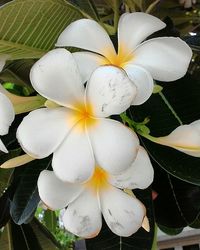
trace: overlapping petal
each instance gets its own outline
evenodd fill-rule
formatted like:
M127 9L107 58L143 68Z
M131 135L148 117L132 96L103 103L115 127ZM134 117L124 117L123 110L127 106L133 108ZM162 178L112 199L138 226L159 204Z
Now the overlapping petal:
M139 200L135 198L130 196L122 191L113 187L111 187L108 189L100 191L100 199L101 209L105 220L110 229L116 234L120 236L127 237L131 235L137 231L141 227L144 217L146 213L145 207L143 205Z
M83 102L84 92L84 88L76 62L71 53L64 49L56 49L51 51L46 54L39 60L34 64L31 70L30 75L31 82L35 90L43 96L50 100L51 100L63 106L71 107L78 102Z
M167 25L159 19L151 15L144 13L140 12L136 12L134 13L126 13L121 16L119 21L118 28L118 51L123 50L125 50L125 55L126 53L128 54L133 52L137 46L149 36L155 32L162 29Z
M74 234L84 238L90 238L94 237L98 234L100 230L102 225L101 212L99 207L98 202L97 196L92 193L85 190L74 202L70 203L63 217L64 227L65 225L66 229Z
M118 188L137 189L135 188L143 189L147 188L153 181L154 171L152 166L148 155L146 151L143 147L140 146L139 149L137 156L135 160L129 168L121 173L121 174L116 175L112 175L109 180L112 185L118 187Z
M97 164L101 166L107 171L112 174L116 174L122 171L130 166L136 157L139 146L139 141L136 134L128 128L120 123L116 121L108 119L99 119L95 127L91 127L88 131L90 138L93 150Z
M126 72L116 67L110 66L103 66L96 69L93 73L88 83L86 92L87 96L87 102L93 106L93 112L94 116L99 117L107 117L114 114L119 114L123 112L130 106L133 101L136 94L136 88L133 82L127 76Z
M77 64L82 78L82 82L85 83L90 77L93 71L99 66L105 64L106 60L107 59L102 56L94 53L88 52L74 52L73 55L75 59Z
M80 19L70 24L60 35L57 41L56 46L70 46L80 48L87 50L92 51L105 56L105 58L108 53L116 55L116 53L113 45L108 35L104 29L96 22L92 20L88 19Z
M73 111L62 107L54 109L49 109L45 108L36 110L29 113L23 120L19 126L17 130L17 138L23 149L27 153L35 158L43 158L48 156L56 150L56 149L61 143L74 125L77 122L76 119L72 119L73 115Z
M170 37L164 37L158 38L151 39L141 44L134 52L134 57L131 63L144 67L148 71L149 71L154 79L162 81L173 81L178 79L184 76L187 71L188 67L190 61L192 56L192 52L189 46L185 42L178 38Z
M137 90L135 98L133 100L132 105L138 105L142 104L149 99L149 98L153 92L154 84L153 79L151 75L148 71L141 67L137 65L135 65L127 64L124 68L127 73L129 77L134 83L137 87Z
M58 149L54 152L52 164L53 169L58 178L64 181L73 182L81 182L85 181L90 178L94 171L95 163L93 152L87 133L83 132L79 124L77 124L71 131L69 135L65 138L63 142Z
M172 147L182 152L195 157L200 157L200 120L198 120L188 125L182 125L178 127L168 135L166 136L157 138L155 142L156 142L160 144Z
M68 183L60 181L55 175L53 171L52 171L45 170L40 173L40 175L38 179L38 186L39 194L41 199L50 209L55 210L60 209L65 207L71 202L79 196L83 189L83 187L82 186L77 184L75 185Z

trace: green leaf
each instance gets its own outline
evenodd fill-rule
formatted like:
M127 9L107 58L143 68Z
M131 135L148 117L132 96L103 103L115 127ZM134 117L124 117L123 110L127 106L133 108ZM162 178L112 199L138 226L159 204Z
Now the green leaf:
M19 95L23 95L27 96L31 94L35 91L32 86L30 80L30 70L33 65L35 62L35 60L31 59L27 59L25 60L18 60L14 61L7 66L0 74L0 79L3 83L10 82L20 87L24 88L24 92L20 93L19 94ZM14 92L12 93L17 94L19 93Z
M56 211L46 210L44 212L44 222L46 226L50 232L55 233L56 229L57 222L57 218L55 212Z
M104 222L102 229L99 235L93 239L87 240L86 241L87 250L99 250L106 249L115 250L119 250L123 249L130 250L134 249L135 250L151 250L154 236L154 222L153 211L151 193L151 188L144 190L134 190L134 193L138 199L144 203L147 209L147 216L150 222L150 232L146 232L143 228L139 229L136 233L129 237L120 237L112 233Z
M0 32L0 54L7 54L13 59L38 58L48 51L54 48L54 45L59 35L67 25L76 20L85 17L80 10L66 1L62 0L15 0L5 5L0 9L0 21L1 25Z
M10 191L11 190L7 189L0 198L0 229L6 225L10 218L10 211L9 213L10 207Z
M72 2L82 9L85 12L91 17L95 20L98 21L99 21L99 16L97 10L95 6L95 4L93 0L73 0Z
M166 136L181 124L188 124L195 120L199 119L200 95L200 81L195 80L192 76L188 75L177 81L169 83L162 83L163 89L162 94L153 94L149 100L144 104L130 109L133 120L142 121L147 117L151 118L148 126L150 129L150 134L154 136ZM192 157L166 146L162 146L151 142L141 137L142 141L152 158L164 169L176 177L194 184L200 185L200 158Z
M13 169L4 169L0 168L0 196L2 195L3 191L7 188L9 184L13 173ZM0 165L6 161L12 158L17 156L21 153L21 149L20 148L18 149L12 150L7 154L3 154L5 153L0 152Z
M10 210L11 216L15 223L19 225L28 221L30 217L31 218L35 211L40 200L38 193L37 187L37 183L38 177L41 171L48 168L51 162L51 158L47 158L38 160L35 160L19 168L21 168L22 169L17 168L15 172L16 176L13 186L17 186L12 200L11 203L11 208ZM16 173L19 172L19 174Z
M188 226L196 220L200 213L200 202L199 198L200 194L200 187L180 180L174 177L167 173L163 170L154 162L152 162L155 170L154 175L154 180L152 188L158 194L154 202L155 216L156 222L159 226L159 227L167 228L175 229L179 231L184 227Z
M10 221L6 226L4 230L0 239L0 245L3 250L18 250L16 249L25 250L56 250L61 249L60 246L55 239L46 228L39 223L35 218L31 223L22 225L20 226L16 225L14 222Z
M169 228L164 226L158 225L159 229L165 233L169 235L173 235L172 236L180 234L183 230L183 228Z

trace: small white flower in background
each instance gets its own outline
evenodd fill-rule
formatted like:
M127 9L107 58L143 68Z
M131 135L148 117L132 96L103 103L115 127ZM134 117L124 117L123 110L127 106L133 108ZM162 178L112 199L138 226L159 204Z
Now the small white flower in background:
M196 120L188 125L182 125L178 127L167 136L157 138L155 142L160 143L158 144L169 146L174 148L182 152L195 157L200 157L200 120Z
M22 147L26 153L35 158L43 158L48 156L53 153L52 167L58 177L63 181L76 182L80 182L85 181L92 176L94 169L96 160L97 164L110 173L115 174L120 172L129 167L134 160L136 156L139 145L139 141L136 134L121 123L114 120L103 118L114 114L118 114L126 110L130 105L135 95L135 88L133 84L129 79L124 71L112 66L106 66L100 67L94 71L85 89L80 76L77 65L71 53L64 49L56 49L48 53L38 61L36 62L31 70L30 78L33 86L38 93L64 107L50 108L43 108L31 112L24 118L17 131L17 137Z
M88 79L94 69L100 65L114 65L124 69L137 87L137 94L132 103L134 105L138 105L143 103L149 98L153 91L153 79L163 81L173 81L182 77L186 72L192 56L192 52L189 46L179 38L169 37L154 38L143 42L146 38L155 32L162 29L166 26L164 22L155 17L148 14L136 12L137 13L125 13L120 18L118 28L118 53L116 53L115 49L107 33L97 22L87 19L81 19L70 24L61 34L58 39L56 46L71 46L88 50L84 52L77 52L73 54L77 62L84 82Z
M196 4L196 0L179 0L179 3L182 5L184 5L184 8L191 8L193 4Z
M102 224L101 211L107 224L112 231L114 233L120 236L128 237L137 231L141 226L146 213L145 207L143 205L135 196L131 196L119 189L119 188L128 189L138 188L143 189L147 188L153 181L153 169L149 159L148 155L144 149L140 146L136 159L129 169L119 175L111 175L98 166L96 166L94 174L88 182L81 184L74 184L63 182L57 178L54 172L45 170L41 172L38 181L38 187L40 198L49 208L54 210L61 209L68 206L63 216L63 222L66 229L72 233L81 237L88 238L94 237L101 231Z
M13 106L10 100L5 96L4 91L2 91L3 87L0 86L0 135L6 135L8 132L10 126L14 119L15 115ZM1 139L0 142L0 150L6 153L8 153L8 151L2 141ZM0 72L1 72L5 64L5 60L4 59L0 59Z

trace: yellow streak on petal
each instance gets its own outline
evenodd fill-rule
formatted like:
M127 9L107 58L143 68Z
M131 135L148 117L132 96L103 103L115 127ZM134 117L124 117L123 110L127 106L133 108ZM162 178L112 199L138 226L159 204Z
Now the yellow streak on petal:
M101 167L97 166L96 165L94 173L90 180L84 184L86 188L88 188L94 192L95 192L96 195L96 192L100 189L105 189L109 188L110 185L108 183L109 174L104 170Z
M132 52L131 51L127 51L126 47L121 45L119 49L118 54L111 53L113 52L108 50L106 52L106 58L99 59L100 66L101 65L111 65L116 66L122 68L128 63L132 60L133 60L134 56Z
M0 167L0 168L4 168L5 169L18 167L30 162L36 159L32 157L27 154L25 154L11 159L10 159L2 164Z
M73 105L73 106L76 111L74 111L74 115L72 118L72 122L77 121L77 125L75 129L80 132L86 131L85 130L85 128L88 128L94 126L99 122L97 121L99 120L95 119L92 105L90 104L84 105L86 104L80 103L76 103L78 104Z
M197 146L191 144L191 145L186 144L188 145L181 144L183 145L177 143L173 143L169 141L168 140L167 135L166 137L162 137L156 138L155 142L162 145L173 147L177 149L184 150L193 151L197 152L200 151L200 146L197 145Z

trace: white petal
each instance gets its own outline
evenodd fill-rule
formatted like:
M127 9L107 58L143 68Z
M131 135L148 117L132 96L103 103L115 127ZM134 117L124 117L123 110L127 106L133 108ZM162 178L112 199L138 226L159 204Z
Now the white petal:
M3 153L8 153L8 151L5 146L1 139L0 140L0 151L5 152Z
M120 174L118 175L112 175L109 180L111 184L115 186L123 189L127 188L128 189L134 189L138 188L143 189L147 188L153 181L154 171L152 166L148 155L144 148L140 146L137 156L135 160L132 164L131 167L126 170Z
M200 119L195 121L191 123L189 124L198 131L199 131L199 135L200 133Z
M183 41L180 38L168 37L159 38L151 39L147 41L142 44L135 50L134 55L132 62L133 63L143 67L152 74L152 77L157 80L164 81L173 81L178 79L184 76L187 71L192 55L192 51L188 45Z
M167 25L159 19L151 15L144 13L140 12L136 12L134 13L126 13L121 16L119 21L118 28L118 33L119 49L125 50L130 53L133 52L136 47L150 35L155 32L162 29Z
M142 104L148 100L151 95L153 91L154 85L153 79L151 75L148 71L141 67L140 66L128 64L124 68L127 73L129 77L134 83L137 87L137 93L132 103L134 105L138 105Z
M76 198L78 197L82 190L82 186L60 181L55 175L53 171L52 171L45 170L40 173L40 175L38 179L38 187L39 195L41 199L50 209L54 210L61 209L65 207Z
M74 127L70 133L65 139L64 141L56 151L53 156L52 166L54 170L57 177L64 181L73 182L83 182L90 178L93 173L95 165L95 162L92 149L90 143L89 139L86 133L80 129L79 124Z
M99 119L97 124L89 129L89 133L94 153L97 164L112 174L116 174L121 172L129 167L134 160L136 156L139 145L139 141L136 134L127 127L116 121L108 119Z
M75 59L79 69L79 70L81 74L83 84L84 83L89 79L92 73L98 66L103 65L105 64L105 60L106 60L104 57L94 53L88 52L74 52L73 55Z
M75 122L72 118L74 112L65 108L61 107L61 108L50 109L46 108L36 110L29 113L23 120L19 126L17 130L17 138L23 149L27 153L35 158L42 158L46 157L55 151L57 147L61 144L67 134L73 126Z
M13 106L10 100L2 93L0 93L0 126L0 135L4 135L8 133L9 128L14 119L15 115Z
M188 125L182 125L178 127L167 136L156 138L156 142L160 144L172 147L182 152L195 157L200 157L200 130L198 126L198 124L192 124Z
M93 113L98 117L106 117L115 114L119 114L129 108L136 94L136 88L134 84L128 77L125 71L119 68L112 66L101 66L94 71L88 83L86 93L87 97L87 101L93 108Z
M105 30L95 21L88 19L81 19L72 23L62 32L57 41L56 46L70 46L80 48L91 51L96 52L106 57L109 54L116 54L113 44Z
M137 199L131 196L116 188L112 187L112 188L104 190L105 191L100 192L100 199L101 209L105 220L112 232L120 236L127 237L131 235L137 231L141 227L145 214L145 208L141 202Z
M39 60L34 64L31 70L30 75L31 82L34 88L43 96L61 105L66 106L71 106L75 103L83 101L84 89L79 71L78 72L78 67L71 53L64 49L56 49L51 51L46 54Z
M100 209L98 203L97 196L92 193L88 192L90 191L85 190L75 201L70 204L69 205L63 217L63 220L65 228L69 231L78 236L85 238L91 238L96 236L99 232L101 228L102 224L101 214Z

